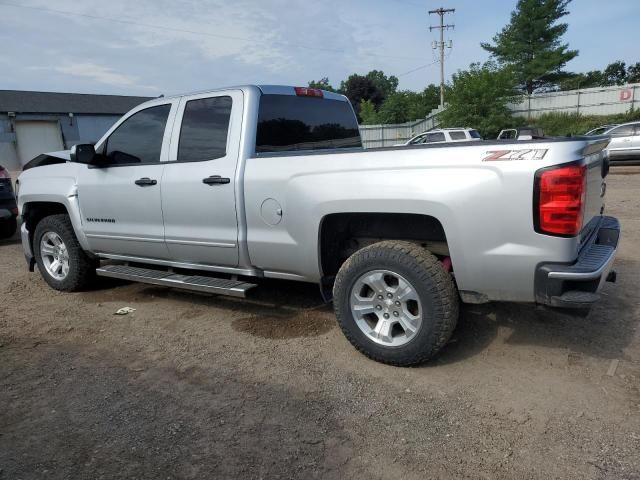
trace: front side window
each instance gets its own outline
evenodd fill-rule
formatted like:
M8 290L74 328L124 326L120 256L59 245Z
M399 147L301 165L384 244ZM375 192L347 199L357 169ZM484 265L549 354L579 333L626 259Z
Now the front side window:
M466 138L465 132L463 131L451 131L450 134L451 139L454 140L465 140Z
M609 132L609 135L616 136L629 136L633 135L634 130L634 126L632 125L624 125L614 129Z
M435 133L432 133L427 135L426 143L444 142L445 140L445 136L443 132L439 132Z
M287 95L263 94L260 100L256 141L256 153L270 152L300 151L362 147L357 120L349 103L344 101L301 96Z
M131 164L138 164L159 162L166 123L171 107L170 103L148 108L140 111L127 118L108 138L103 149L106 165Z
M421 135L417 137L416 137L412 140L410 142L411 145L419 144L423 143L425 139L425 135Z
M186 104L183 116L178 149L178 161L189 162L217 159L225 156L232 104L232 99L228 96L206 98L188 101Z

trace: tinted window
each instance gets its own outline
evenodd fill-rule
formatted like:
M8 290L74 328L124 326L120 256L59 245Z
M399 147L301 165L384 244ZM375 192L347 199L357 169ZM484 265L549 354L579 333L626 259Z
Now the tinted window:
M165 126L171 106L167 104L149 108L136 113L123 122L108 138L104 150L107 164L130 164L159 162Z
M634 130L634 126L632 125L624 125L614 129L609 132L609 135L618 136L628 136L633 135Z
M432 133L427 135L426 143L440 142L444 142L445 140L445 136L443 132L438 132L436 133Z
M474 130L470 130L469 133L471 138L476 138L480 139L482 138L478 131Z
M465 132L463 131L451 131L450 134L451 139L454 140L465 140L466 138Z
M178 153L178 161L196 161L216 159L226 155L227 138L232 104L232 97L225 96L223 97L214 97L188 101L185 107L180 134Z
M290 151L362 147L356 118L349 103L344 101L288 95L261 95L256 141L256 152L267 152Z
M417 137L410 141L410 144L420 144L424 142L426 136L425 135L421 135Z

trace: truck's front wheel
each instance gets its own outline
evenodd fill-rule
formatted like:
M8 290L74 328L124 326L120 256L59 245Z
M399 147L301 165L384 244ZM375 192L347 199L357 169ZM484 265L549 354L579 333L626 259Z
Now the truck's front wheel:
M357 251L340 267L334 286L334 308L339 324L349 341L359 350L374 360L398 366L408 366L423 362L435 355L449 339L455 327L458 316L458 297L450 274L446 272L436 257L418 245L401 241L383 241Z
M37 264L44 279L53 289L65 291L75 291L86 288L95 275L95 264L82 249L76 237L69 216L62 214L58 214L43 218L36 226L33 239L33 248Z

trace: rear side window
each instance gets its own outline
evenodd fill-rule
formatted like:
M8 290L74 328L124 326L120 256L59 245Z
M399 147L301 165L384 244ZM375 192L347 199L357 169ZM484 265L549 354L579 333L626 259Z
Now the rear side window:
M451 131L450 134L451 139L454 140L465 140L466 138L465 132L463 131Z
M159 162L165 128L171 105L167 104L141 110L125 120L107 139L104 151L107 165L148 163Z
M357 121L350 104L345 101L332 100L310 97L287 95L272 95L267 94L261 96L256 139L256 153L313 150L362 147Z
M445 140L445 136L443 132L438 132L436 133L432 133L427 135L426 142L424 143L444 142Z
M480 139L482 138L478 131L474 130L470 130L469 133L471 138L475 138Z
M226 156L227 139L232 105L232 97L222 96L191 100L186 103L181 126L177 161L187 162L210 160Z

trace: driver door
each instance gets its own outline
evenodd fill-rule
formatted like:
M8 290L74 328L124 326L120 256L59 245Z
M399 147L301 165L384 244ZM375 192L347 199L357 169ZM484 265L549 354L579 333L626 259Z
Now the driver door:
M82 169L78 181L78 196L83 225L91 250L97 253L163 259L168 258L168 252L165 244L160 185L168 153L170 126L177 107L177 101L158 100L156 104L147 104L135 110L109 131L107 135L96 147L96 151L101 154L102 160L99 165L89 165Z

